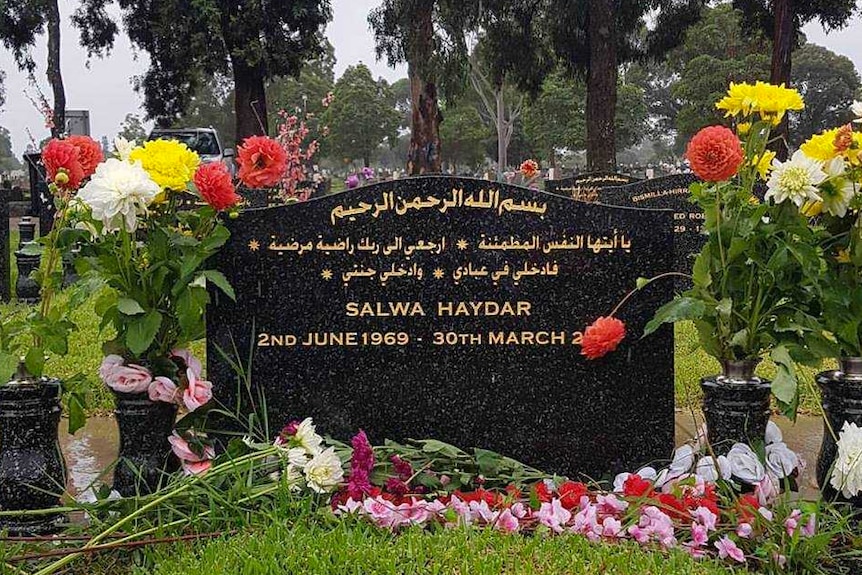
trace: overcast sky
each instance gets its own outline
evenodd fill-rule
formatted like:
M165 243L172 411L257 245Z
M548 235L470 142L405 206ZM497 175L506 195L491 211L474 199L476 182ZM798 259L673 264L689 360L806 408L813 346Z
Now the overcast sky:
M127 39L120 35L111 56L104 60L94 59L86 66L86 54L78 45L77 34L68 22L73 2L60 2L61 14L65 23L62 33L62 65L67 97L67 109L85 109L90 111L91 135L97 139L104 135L112 139L127 113L136 113L142 116L141 99L131 88L131 77L146 70L148 60L146 54L134 53ZM336 71L337 77L348 66L361 61L370 67L375 76L382 76L391 81L406 76L406 68L390 69L384 62L375 62L373 37L367 25L367 14L381 0L332 0L334 19L327 28L327 35L335 47L337 60ZM30 140L28 128L36 142L49 135L39 114L25 95L25 90L35 97L35 91L29 86L25 75L17 71L10 53L0 49L0 68L6 72L6 104L0 112L0 124L10 130L16 155L22 153ZM858 69L862 70L862 19L857 18L845 29L826 36L818 25L809 25L805 30L810 41L823 45L854 60ZM43 92L51 94L44 74L45 42L43 37L37 41L35 57L40 66L36 77Z

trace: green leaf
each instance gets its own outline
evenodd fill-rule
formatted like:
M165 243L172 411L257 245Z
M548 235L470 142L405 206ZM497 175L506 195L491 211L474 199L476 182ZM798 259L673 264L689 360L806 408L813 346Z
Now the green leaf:
M183 332L182 339L192 341L200 338L204 336L204 328L203 319L206 305L209 299L208 293L205 289L198 287L194 287L183 291L177 299L177 316L180 327Z
M135 300L130 298L122 297L117 300L117 308L119 312L125 315L130 316L140 315L145 313L145 309Z
M653 318L646 326L644 332L644 337L654 333L662 324L669 323L674 323L678 321L697 319L701 318L705 312L705 304L700 300L688 297L678 297L662 307L658 310Z
M16 370L18 362L18 358L13 354L0 351L0 385L4 384L12 378Z
M787 348L783 345L775 348L769 356L776 365L776 374L772 382L772 391L778 401L787 406L791 406L795 404L798 399L798 387L794 364Z
M31 347L25 357L25 364L30 374L37 378L42 376L45 362L44 351L41 347Z
M730 341L730 345L734 347L745 347L747 341L749 336L749 330L746 328L735 332Z
M68 434L73 435L86 424L87 417L86 412L86 402L84 394L77 392L68 393L67 408L69 418L68 425Z
M127 348L134 354L138 356L142 355L150 346L153 342L162 322L162 316L157 310L153 310L142 316L135 316L135 319L130 322L126 337Z
M724 298L716 305L716 309L722 318L730 318L732 312L733 306L733 300L730 298Z
M208 270L201 273L201 275L211 282L230 298L231 300L235 301L236 299L235 293L233 288L222 272L215 270Z
M641 290L649 284L651 280L647 278L642 277L638 277L636 283L636 288L637 290Z
M117 305L118 299L116 292L112 290L103 293L96 298L94 305L94 310L97 316L104 317L109 309Z
M695 260L693 268L693 281L695 285L701 288L707 288L712 282L710 272L710 253L705 249Z

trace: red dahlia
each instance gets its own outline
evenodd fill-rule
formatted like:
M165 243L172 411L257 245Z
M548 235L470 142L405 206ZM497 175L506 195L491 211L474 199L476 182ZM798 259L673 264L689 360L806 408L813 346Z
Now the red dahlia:
M68 190L77 190L85 176L83 167L79 159L79 149L67 140L51 139L42 151L42 157L48 178L52 182L56 183L59 187ZM57 178L62 173L66 177Z
M611 317L600 317L591 325L586 329L583 335L581 344L582 348L581 354L591 360L598 359L615 350L625 337L625 324L617 318Z
M237 160L240 167L239 178L248 188L257 189L271 187L277 184L284 175L287 163L287 154L280 144L271 138L264 136L254 136L246 139L243 144L238 150Z
M202 198L217 211L222 211L236 205L242 199L236 193L230 174L226 166L219 162L199 165L194 177L194 182Z
M96 168L104 159L103 151L100 144L88 136L82 135L72 135L65 140L78 149L78 158L83 170L85 178L89 177L95 173Z
M739 139L733 131L723 126L711 126L701 130L693 137L688 146L686 157L689 161L692 169L697 176L706 181L715 182L727 180L735 175L744 161L745 155Z

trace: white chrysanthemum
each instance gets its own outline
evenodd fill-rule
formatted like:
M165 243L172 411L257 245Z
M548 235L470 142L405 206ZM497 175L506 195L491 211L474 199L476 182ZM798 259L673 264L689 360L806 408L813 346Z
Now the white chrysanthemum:
M115 150L118 158L123 161L128 161L129 158L132 151L136 146L135 140L130 141L121 136L117 136L114 141Z
M862 429L853 423L845 422L840 434L838 444L838 452L832 474L831 485L845 497L850 498L862 494Z
M343 479L343 473L342 464L335 452L334 447L330 448L317 454L307 463L303 469L308 487L318 493L324 493L333 491Z
M298 425L294 438L296 444L306 450L307 453L314 456L320 453L320 447L322 443L322 437L317 434L311 418L307 418Z
M91 209L93 217L104 223L104 232L112 232L122 228L131 233L137 229L137 218L146 212L148 206L161 191L161 190L139 163L130 163L111 158L97 166L96 171L89 181L78 193L78 198Z
M799 150L792 156L791 160L784 162L775 159L773 166L773 171L768 182L768 190L765 196L767 200L771 200L779 204L789 200L801 208L807 201L822 201L817 187L829 178L820 162L809 157Z
M862 102L858 101L854 101L851 107L851 112L858 118L854 122L858 123L862 123Z
M768 445L774 443L778 443L783 442L783 435L779 427L771 419L767 424L766 432L765 437L765 443Z
M844 159L839 156L824 164L824 170L829 178L820 188L819 192L822 199L824 212L825 211L836 217L844 217L857 190L853 181L846 177L846 167Z

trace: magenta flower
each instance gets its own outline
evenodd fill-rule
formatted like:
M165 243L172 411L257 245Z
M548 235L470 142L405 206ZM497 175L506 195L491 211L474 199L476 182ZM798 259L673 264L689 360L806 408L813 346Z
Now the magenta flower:
M373 450L364 431L360 430L351 440L353 451L351 459L351 470L348 483L347 491L350 496L356 499L360 499L371 491L370 477L374 466L374 457Z
M359 176L356 174L352 174L346 179L345 183L348 189L354 189L358 187L360 183Z
M393 464L394 470L401 481L408 482L413 477L414 473L412 466L408 461L404 460L398 456L396 454L390 458L390 462Z
M730 558L737 562L742 563L746 562L743 551L729 537L725 536L718 541L714 543L714 545L718 551L720 559L725 559Z

